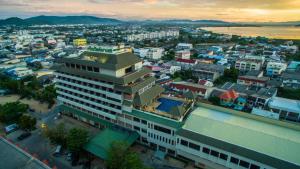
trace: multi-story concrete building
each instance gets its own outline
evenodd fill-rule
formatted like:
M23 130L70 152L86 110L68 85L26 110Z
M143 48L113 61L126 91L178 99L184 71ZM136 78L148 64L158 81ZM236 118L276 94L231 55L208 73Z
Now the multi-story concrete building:
M193 49L193 44L185 43L178 43L176 47L176 49L181 50L189 50Z
M210 81L214 81L218 78L224 74L225 67L221 65L210 64L202 63L198 63L197 65L193 66L192 71L193 69L193 76L198 77L200 79L208 80Z
M132 34L127 36L126 39L126 40L130 42L133 41L141 41L147 39L154 39L171 38L177 38L179 35L179 31L175 30L174 31L172 30L167 30L169 31L164 31L148 32L136 34Z
M162 94L163 88L155 84L155 79L149 75L150 71L142 66L142 60L131 53L123 52L105 53L90 49L76 58L65 58L58 60L54 68L56 72L56 79L58 110L63 113L96 127L105 128L101 133L106 136L102 139L130 139L130 142L136 141L158 151L186 160L191 160L198 166L212 168L216 166L223 168L249 168L253 169L266 168L270 169L277 168L300 168L299 148L300 142L300 128L280 122L266 122L266 120L252 119L256 117L247 114L243 116L241 112L235 113L230 110L202 104L194 111L194 100L190 98L177 98ZM106 150L102 142L95 140L87 145L84 149L104 159ZM93 144L98 145L93 148Z
M276 62L268 62L267 65L266 70L266 74L269 76L275 76L279 75L284 71L286 70L287 66L287 64L286 63Z
M287 88L300 89L300 72L285 72L281 75L282 81L282 86Z
M162 48L149 48L151 47L147 48L134 49L134 54L135 54L141 57L142 58L147 58L151 60L157 60L161 59L162 55L163 57L164 49Z
M235 68L241 71L248 71L257 70L261 70L262 64L263 63L259 60L255 59L241 58L243 59L238 59L235 63Z
M190 59L191 52L189 51L191 50L180 50L175 52L175 57L177 58L186 59Z

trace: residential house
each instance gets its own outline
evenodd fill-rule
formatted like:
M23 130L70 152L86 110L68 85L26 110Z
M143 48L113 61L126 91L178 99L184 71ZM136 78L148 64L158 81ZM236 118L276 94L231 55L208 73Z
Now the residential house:
M239 76L237 80L237 84L245 85L250 86L265 87L267 83L270 79L269 77L264 77L250 76L244 75L246 76Z
M224 92L220 95L219 96L220 100L220 104L223 106L225 106L230 107L234 105L235 101L239 96L239 95L236 91L232 90L229 90Z
M296 72L294 71L300 71L300 61L291 61L287 67L288 68L285 70L290 71Z
M282 79L282 86L287 88L300 89L300 72L284 72L281 77Z
M176 51L175 54L175 58L186 59L190 59L191 52L189 51L191 50L178 50L180 51Z
M268 62L267 65L266 70L266 74L269 76L277 76L281 74L282 72L286 70L287 66L287 64L286 63L278 62Z
M300 111L300 102L299 100L295 100L278 97L274 97L269 101L268 106L271 112L277 113L279 114L279 118L282 119L291 121L300 122L300 115L299 117Z
M246 71L257 70L261 70L262 66L262 62L260 60L254 59L243 58L236 60L235 64L235 68L241 71Z
M186 92L191 91L197 95L198 96L202 97L206 99L208 98L212 90L212 88L207 86L201 85L195 83L185 82L173 82L169 85L173 90L183 92Z
M225 67L221 65L210 64L200 63L196 64L198 65L193 66L192 71L193 69L193 76L197 77L197 78L211 81L215 81L218 78L224 74Z
M193 49L193 44L185 43L178 43L176 47L177 50L189 50Z
M193 59L182 59L178 58L177 60L176 58L176 65L181 67L181 69L185 70L192 69L198 62L197 60Z

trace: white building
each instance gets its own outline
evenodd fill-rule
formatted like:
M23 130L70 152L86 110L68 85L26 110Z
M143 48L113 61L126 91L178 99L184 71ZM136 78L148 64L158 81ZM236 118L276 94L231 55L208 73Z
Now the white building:
M193 49L193 45L188 43L178 43L176 47L176 49L181 50L189 50Z
M150 48L144 48L134 49L134 54L135 54L142 58L146 58L152 60L157 60L161 59L162 55L163 57L164 49L162 48L152 48L148 47Z
M271 76L274 75L280 75L282 72L286 70L287 66L287 64L286 63L278 62L268 62L267 65L266 69L267 73L267 75Z
M269 101L268 106L270 109L270 111L275 113L279 114L279 118L281 119L293 121L300 122L300 102L299 100L295 100L278 97L274 97Z
M127 36L126 39L126 40L130 42L133 41L141 41L147 39L154 39L171 38L177 38L179 35L179 31L177 30L173 31L171 30L167 30L169 31L164 31L148 32L136 34L132 34Z
M190 59L191 52L189 51L191 50L179 50L181 51L176 51L175 54L176 59L177 58L186 59Z

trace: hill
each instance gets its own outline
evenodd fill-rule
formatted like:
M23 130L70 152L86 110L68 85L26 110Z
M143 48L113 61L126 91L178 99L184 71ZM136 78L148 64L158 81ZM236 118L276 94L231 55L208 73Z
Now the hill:
M10 18L4 20L0 20L0 25L14 25L18 26L27 25L48 25L67 24L118 24L123 22L121 21L116 19L106 18L100 18L92 16L35 16L37 17L33 17L25 19L21 19L16 17Z

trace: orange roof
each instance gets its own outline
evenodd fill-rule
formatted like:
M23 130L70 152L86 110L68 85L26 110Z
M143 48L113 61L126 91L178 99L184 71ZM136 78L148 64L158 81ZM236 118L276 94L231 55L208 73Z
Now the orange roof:
M229 90L223 93L219 96L221 99L236 99L238 97L238 93L233 90Z

